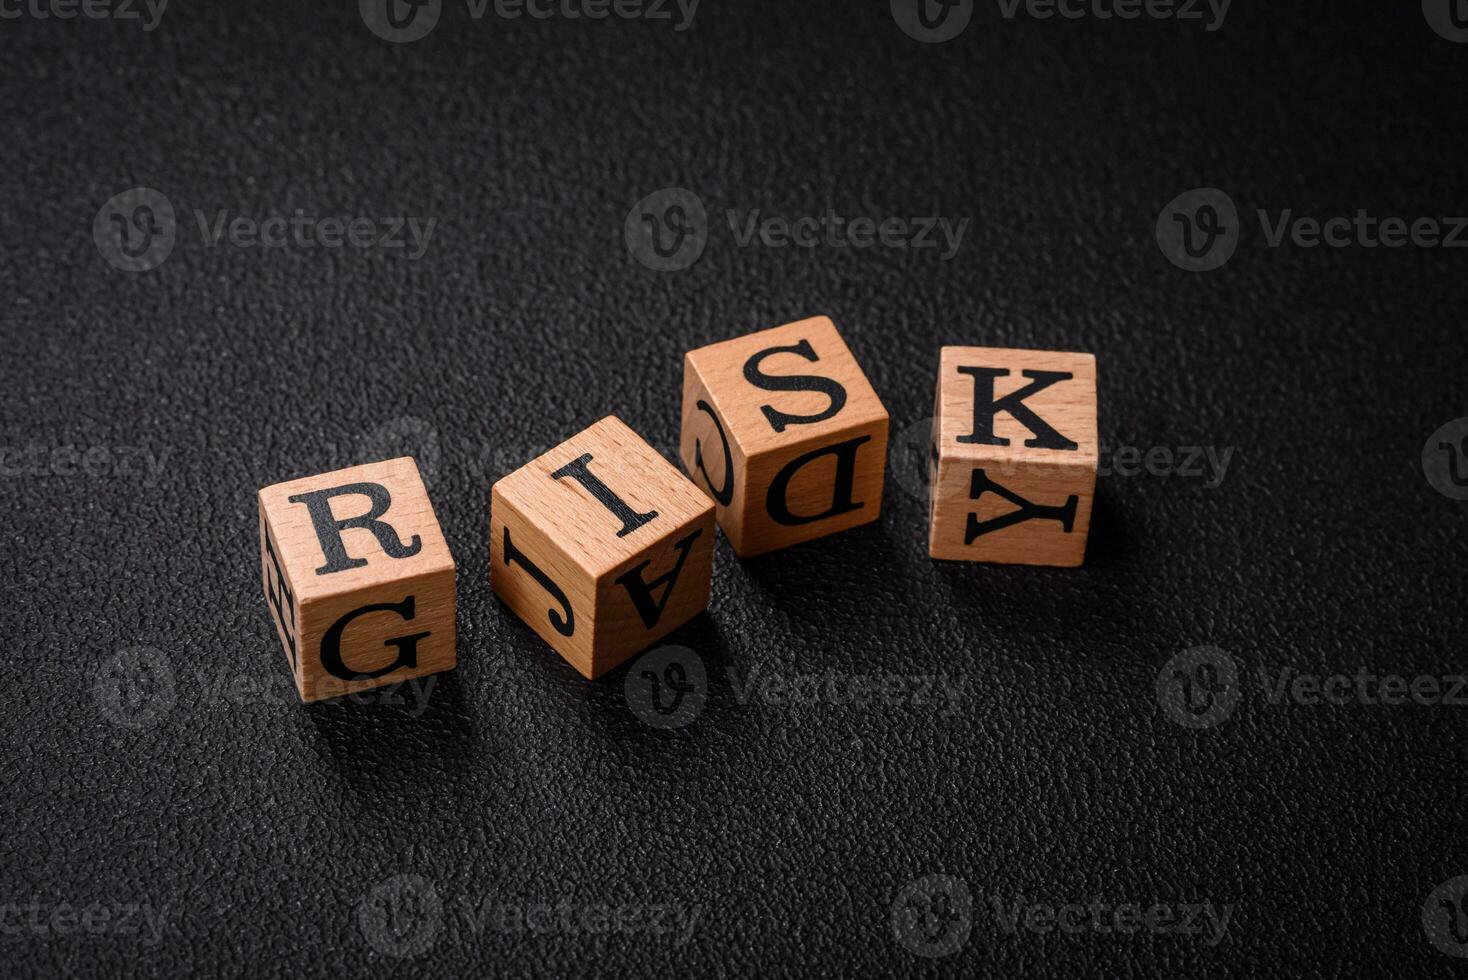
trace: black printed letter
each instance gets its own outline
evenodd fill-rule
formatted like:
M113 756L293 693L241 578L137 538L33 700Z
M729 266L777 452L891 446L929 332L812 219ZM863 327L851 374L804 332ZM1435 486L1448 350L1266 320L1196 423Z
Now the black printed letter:
M971 479L970 499L977 500L986 492L993 492L1016 506L1020 509L984 522L979 521L976 514L970 512L967 517L964 545L971 544L977 537L1030 520L1047 519L1059 521L1066 533L1071 533L1079 498L1075 495L1069 496L1065 504L1060 506L1046 506L1036 505L1006 488L990 480L984 469L974 469Z
M644 561L614 580L626 588L646 627L650 629L656 626L670 598L677 579L695 541L702 534L701 529L696 531L673 544L679 553L676 563L670 571L651 582L643 582L642 573L652 560ZM661 587L662 591L660 598L654 600L652 590Z
M288 498L290 503L306 503L319 542L328 563L315 571L317 575L324 575L367 565L367 560L351 558L347 553L340 532L349 529L365 529L373 533L385 553L395 559L411 557L421 550L421 538L415 534L407 545L403 544L392 526L378 519L391 507L391 498L387 489L380 484L363 482L295 495ZM330 501L333 497L353 494L367 496L372 506L366 515L339 520L333 517Z
M707 414L713 422L717 432L721 439L725 474L723 488L715 488L704 464L701 444L695 439L694 465L702 475L716 502L721 506L728 506L732 500L734 476L730 444L720 421L707 401L701 399L696 402L696 409Z
M997 446L1006 446L1010 444L1008 439L995 436L993 429L994 416L1000 411L1006 411L1035 435L1024 442L1027 447L1061 450L1075 450L1080 448L1046 423L1023 403L1026 398L1058 382L1073 378L1072 373L1028 370L1022 372L1032 383L1007 395L996 401L994 397L994 379L1010 375L1010 370L982 367L958 367L958 372L974 378L974 432L957 438L958 443Z
M285 636L292 667L296 665L297 649L296 645L294 597L287 584L277 556L268 530L262 522L262 534L269 563L266 569L266 580L267 598L275 613L278 622Z
M586 453L549 475L557 480L568 476L580 483L589 493L623 523L622 529L616 533L618 537L626 536L658 516L658 512L637 513L588 468L594 458L591 453Z
M356 618L374 612L391 612L410 622L415 616L415 598L411 595L398 604L387 603L364 606L343 615L326 631L321 642L321 663L330 674L344 680L379 677L403 667L417 668L417 643L432 634L427 631L384 640L384 646L396 647L399 652L398 659L382 668L371 672L354 672L344 664L341 652L342 635L347 625Z
M832 417L841 411L846 401L846 390L841 384L830 378L809 375L775 376L764 374L760 369L760 363L767 357L782 353L794 353L813 363L819 359L808 340L803 340L794 346L768 348L755 354L746 361L743 370L745 380L766 391L821 391L829 397L831 403L826 410L814 415L793 415L781 412L768 405L760 407L776 433L783 432L788 425L816 423Z
M871 440L871 436L862 436L851 440L822 447L797 457L782 468L768 487L766 504L768 513L777 522L784 525L801 525L847 513L862 508L863 503L854 503L851 499L854 487L856 452L860 445ZM786 498L790 481L801 468L812 461L826 455L835 455L837 459L831 507L821 513L807 516L792 514Z
M520 564L534 580L560 604L561 612L554 609L548 610L548 617L551 624L561 635L568 637L573 635L575 628L575 622L573 610L565 593L555 582L513 545L509 527L505 526L503 536L503 561L507 567L513 564Z

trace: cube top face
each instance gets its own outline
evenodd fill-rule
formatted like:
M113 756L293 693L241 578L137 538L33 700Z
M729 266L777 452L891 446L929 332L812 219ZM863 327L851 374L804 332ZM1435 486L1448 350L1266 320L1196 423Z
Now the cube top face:
M1098 457L1095 358L1091 354L949 346L941 351L933 432L929 553L938 559L1075 567L1084 561Z
M783 448L820 442L860 427L887 423L888 413L829 316L820 316L757 332L694 350L685 354L685 367L697 374L711 402L721 417L737 453L743 460Z
M527 522L541 529L555 528L554 541L558 550L583 573L595 579L618 569L679 528L712 516L713 504L688 479L620 419L608 416L496 482L492 491L492 507L508 506Z
M386 578L399 579L454 571L454 563L414 459L403 457L281 483L259 490L260 512L269 524L277 559L297 598L303 600L351 593L378 584Z
M1096 362L1093 354L976 347L944 347L941 351L935 420L936 450L940 456L970 459L1003 457L1010 464L1033 463L1095 468L1098 457L1098 433L1096 403ZM1027 388L1031 393L1011 399Z

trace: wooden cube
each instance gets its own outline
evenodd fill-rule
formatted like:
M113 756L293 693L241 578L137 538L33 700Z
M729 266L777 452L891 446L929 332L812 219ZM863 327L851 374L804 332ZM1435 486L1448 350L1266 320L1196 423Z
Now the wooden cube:
M594 680L706 609L710 594L714 537L713 505L679 471L618 418L607 417L495 483L492 492L490 565L492 587L505 603L584 676Z
M941 350L930 471L930 556L943 559L1073 567L1084 562L1098 459L1095 357L1091 354L971 347L946 347Z
M262 570L265 595L302 699L311 702L454 668L456 661L456 569L413 458L404 457L269 486L258 492Z
M829 317L808 319L697 349L685 354L680 454L685 470L715 501L718 521L738 556L753 556L875 521L881 509L888 429L887 412Z

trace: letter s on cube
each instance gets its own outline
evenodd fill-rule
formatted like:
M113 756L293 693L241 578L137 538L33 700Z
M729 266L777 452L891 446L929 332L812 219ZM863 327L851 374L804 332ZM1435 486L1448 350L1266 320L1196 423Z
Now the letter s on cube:
M1083 564L1098 462L1096 362L1092 354L971 347L944 347L941 352L929 470L931 558L1072 567Z
M413 458L404 457L270 486L258 491L262 580L266 599L302 700L312 702L446 670L456 666L456 568Z
M696 485L714 499L718 522L739 557L750 557L876 521L881 509L889 420L884 407L830 318L822 315L690 351L685 355L680 458Z

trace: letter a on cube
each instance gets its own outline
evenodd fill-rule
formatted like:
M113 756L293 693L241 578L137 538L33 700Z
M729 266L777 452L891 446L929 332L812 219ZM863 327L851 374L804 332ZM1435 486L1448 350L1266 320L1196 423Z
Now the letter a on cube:
M714 533L714 506L689 480L619 419L609 416L495 483L492 489L490 567L491 586L504 602L585 677L594 680L706 609L710 595Z
M1084 562L1098 459L1095 357L1091 354L970 347L946 347L941 350L930 467L930 556L941 559L1074 567Z
M456 665L456 575L454 563L413 458L403 457L271 486L258 491L262 574L265 596L302 699L310 702L451 669Z
M718 521L738 556L750 557L873 522L880 516L888 431L888 413L830 318L822 316L751 334L688 352L685 357L680 454L686 472L716 503Z

